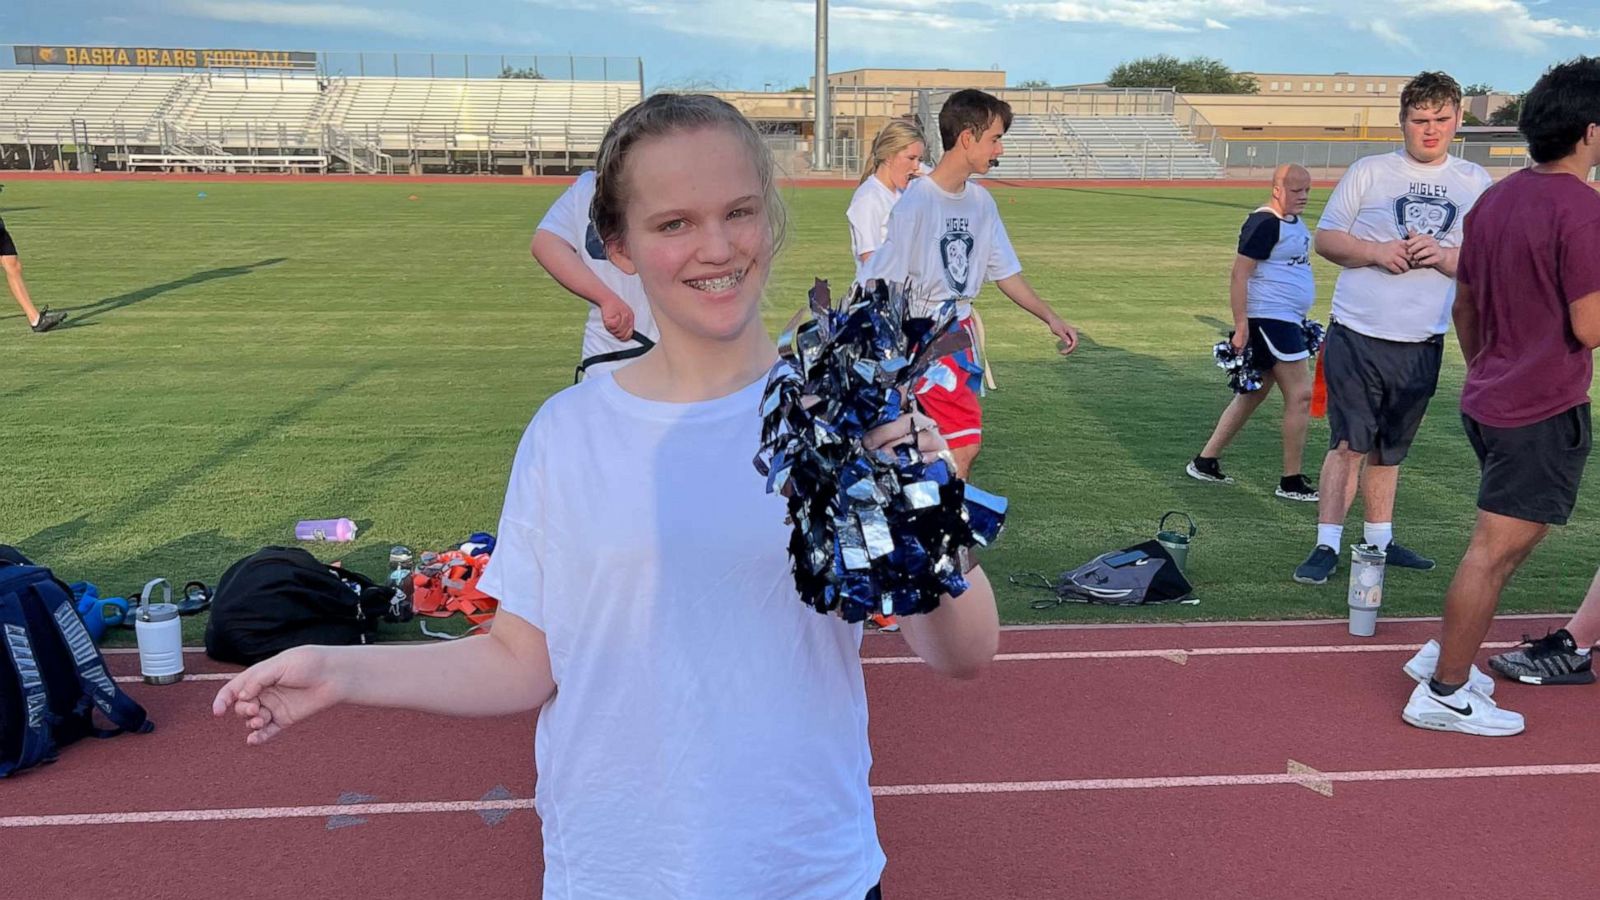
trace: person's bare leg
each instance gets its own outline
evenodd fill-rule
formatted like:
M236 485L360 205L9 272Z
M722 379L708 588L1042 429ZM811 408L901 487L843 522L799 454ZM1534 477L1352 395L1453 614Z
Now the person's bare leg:
M1440 684L1461 684L1467 682L1471 665L1493 620L1502 590L1512 575L1549 531L1549 526L1479 510L1471 541L1445 597L1440 656L1434 677Z
M1600 571L1597 571L1582 604L1566 628L1579 648L1590 647L1600 642Z
M4 271L10 292L23 311L30 326L38 322L39 314L32 301L22 274L22 267L19 256L0 256L0 268Z
M1202 450L1200 456L1208 458L1218 458L1265 399L1273 382L1272 374L1263 378L1262 388L1246 394L1236 394L1222 413L1210 438Z
M1312 394L1312 374L1307 361L1279 362L1274 368L1273 372L1285 404L1282 425L1283 459L1283 475L1291 476L1303 473L1303 454L1310 417L1310 406Z
M1329 451L1324 460L1319 478L1319 493L1318 524L1342 525L1348 513L1361 478L1361 467L1365 454L1348 449L1348 443L1341 443L1339 447Z
M1399 470L1399 465L1387 466L1378 464L1374 459L1369 459L1362 481L1362 491L1365 521L1375 523L1392 522Z
M950 451L956 462L957 476L963 480L967 480L973 463L980 450L981 444L972 444L955 448Z
M964 447L957 447L950 449L950 456L955 456L955 477L964 480L973 470L973 462L978 456L978 451L982 444L969 444Z

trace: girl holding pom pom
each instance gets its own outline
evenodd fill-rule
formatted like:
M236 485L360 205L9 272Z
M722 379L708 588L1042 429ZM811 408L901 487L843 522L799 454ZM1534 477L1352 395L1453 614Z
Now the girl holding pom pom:
M614 264L641 278L662 338L656 350L614 374L594 377L547 400L525 433L514 460L494 558L479 586L500 602L492 633L437 646L298 647L241 673L217 694L213 712L245 718L251 744L262 744L318 712L345 702L479 717L539 709L536 755L546 898L876 898L884 861L873 819L859 626L811 611L795 596L783 497L771 494L750 463L760 443L759 401L778 352L760 320L761 297L785 227L770 157L759 135L731 105L705 95L656 95L618 117L603 141L592 217ZM991 588L975 567L968 592L902 624L909 645L941 674L971 678L986 666L998 647L998 621ZM868 447L910 443L930 453L945 446L929 421L906 416L869 434Z

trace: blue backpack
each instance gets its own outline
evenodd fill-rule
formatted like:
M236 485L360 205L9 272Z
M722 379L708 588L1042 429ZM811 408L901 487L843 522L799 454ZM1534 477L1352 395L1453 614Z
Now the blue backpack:
M107 671L101 655L75 609L72 592L46 568L31 565L14 553L0 555L0 715L0 778L31 767L55 761L60 748L88 736L103 738L126 732L146 733L154 729L144 709L119 689ZM114 727L109 729L97 727L92 717L97 708Z

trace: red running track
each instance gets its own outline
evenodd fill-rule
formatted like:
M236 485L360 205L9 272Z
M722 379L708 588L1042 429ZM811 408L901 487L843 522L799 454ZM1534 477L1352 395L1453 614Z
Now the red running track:
M1350 639L1341 623L1008 630L996 665L978 682L948 682L904 659L904 642L886 634L866 637L878 818L890 864L884 890L889 898L1205 897L1209 898L1493 896L1541 883L1577 896L1600 877L1586 815L1600 786L1594 688L1535 688L1503 684L1497 697L1529 718L1529 731L1510 740L1427 733L1403 725L1398 715L1411 686L1398 667L1435 626L1426 622L1387 622L1374 639ZM207 706L218 682L193 680L169 687L127 686L160 725L152 735L75 745L59 763L0 784L0 850L5 898L338 898L537 897L538 823L527 801L533 789L531 717L466 721L386 711L348 710L321 719L264 748L246 748L238 724L211 719ZM1499 622L1490 639L1501 644L1560 622ZM134 673L133 656L108 656L119 676ZM224 668L191 654L191 672L216 673ZM445 803L433 812L382 804Z

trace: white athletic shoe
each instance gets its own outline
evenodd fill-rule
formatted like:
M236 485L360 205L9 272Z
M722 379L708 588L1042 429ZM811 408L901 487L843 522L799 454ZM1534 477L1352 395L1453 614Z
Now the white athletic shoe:
M1429 639L1404 666L1404 672L1417 683L1426 686L1436 671L1441 650L1437 639ZM1474 664L1470 669L1468 685L1477 690L1485 696L1490 698L1494 693L1496 684L1494 679L1482 671Z
M1442 731L1450 731L1483 736L1511 736L1521 733L1525 727L1523 716L1514 712L1500 709L1490 697L1484 695L1469 684L1446 696L1435 695L1426 684L1418 684L1401 714L1404 721L1419 728Z

